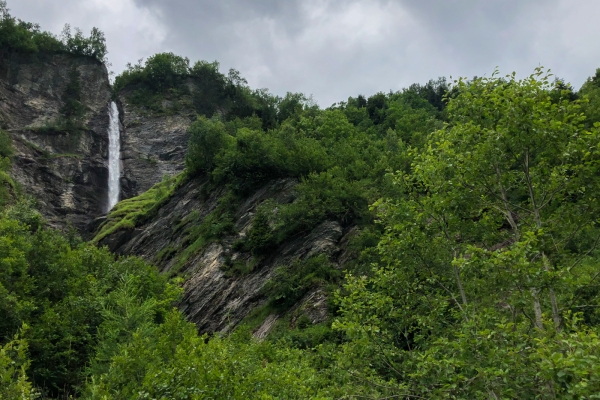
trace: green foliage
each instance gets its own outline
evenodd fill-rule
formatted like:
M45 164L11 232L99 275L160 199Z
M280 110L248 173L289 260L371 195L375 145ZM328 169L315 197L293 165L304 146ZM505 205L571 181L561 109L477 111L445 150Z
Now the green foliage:
M532 356L538 365L540 378L552 383L550 388L558 398L573 399L594 398L600 390L600 382L598 372L598 365L595 361L599 355L600 347L600 342L597 331L584 326L580 326L576 315L567 321L570 329L560 333L553 337L542 338L536 342L536 353Z
M26 355L27 349L27 343L16 335L13 340L0 347L0 399L22 399L24 400L37 398L37 395L26 375L29 362Z
M68 53L72 54L92 57L105 64L107 51L104 33L96 28L93 27L89 37L85 37L79 28L75 28L75 35L71 34L70 26L66 24L60 39L47 32L41 31L39 25L19 20L11 16L7 7L5 0L0 1L0 47L16 52L25 53L35 53L39 52L56 53Z
M582 86L578 94L586 100L582 104L582 109L587 117L585 123L588 128L592 127L596 122L600 122L600 67L596 72L594 76L589 78Z
M187 168L191 175L206 177L215 185L228 186L239 196L245 196L266 183L279 179L297 180L293 195L296 199L290 203L265 202L259 206L246 236L233 245L235 249L247 254L227 262L223 267L228 276L251 273L262 257L269 254L291 237L309 232L326 220L337 220L344 226L372 224L374 214L367 206L381 196L398 192L386 174L391 170L410 170L409 143L416 149L422 148L429 132L441 126L437 109L413 91L406 91L401 93L378 96L382 103L380 129L375 127L368 113L354 113L350 106L320 110L310 105L310 101L301 94L289 94L279 102L271 102L265 93L261 101L276 109L270 115L270 129L265 129L265 116L230 120L201 117L189 127L190 143L186 161ZM207 74L216 69L216 64L201 63L196 66ZM192 246L194 253L202 246Z
M84 120L86 109L81 100L81 90L80 73L74 65L69 71L69 80L61 98L63 104L59 111L60 115L57 120L52 123L46 125L39 128L38 131L45 134L60 134L65 133L72 136L77 141L81 130L85 129Z
M97 353L103 354L122 341L127 340L130 331L135 330L139 322L133 305L137 300L150 304L144 314L155 323L163 321L179 291L166 283L166 278L158 274L155 268L133 258L117 260L105 249L99 249L92 245L69 240L54 231L39 227L35 230L23 222L35 220L22 210L3 213L0 219L0 345L18 348L18 344L10 344L11 339L25 323L30 327L19 334L27 341L30 361L19 361L24 369L30 364L28 374L32 383L41 389L44 394L52 396L75 394L89 373L87 367L92 356ZM119 307L125 307L124 319L120 320L112 317ZM15 216L25 216L23 221L15 220ZM104 332L104 326L109 326L110 334ZM19 378L18 384L25 388L23 380ZM25 351L24 346L19 354L20 359ZM4 378L8 372L2 372Z
M171 53L159 53L144 61L140 60L135 64L128 63L126 70L116 77L113 89L115 95L122 92L127 93L127 98L130 103L154 114L169 114L176 111L168 107L184 109L205 117L219 117L227 121L256 117L260 120L261 128L265 130L275 128L288 118L296 118L305 111L318 109L311 99L299 93L289 93L283 98L270 94L267 89L251 90L239 71L231 68L226 75L220 72L218 62L198 61L190 68L189 60Z
M193 174L204 173L213 170L216 156L227 146L229 137L225 131L225 126L219 121L208 120L204 117L200 117L187 129L190 136L188 148L188 152L186 156L186 167L189 172Z
M193 214L187 219L182 221L181 225L186 226L185 231L187 235L184 244L185 247L178 256L176 266L172 273L176 273L187 262L189 258L197 254L211 243L217 241L227 234L233 233L234 229L234 213L239 200L232 192L226 192L219 200L216 208L206 216L199 222L200 215Z
M227 92L228 82L226 76L219 72L219 63L215 61L211 63L204 61L197 61L190 70L190 75L193 77L197 90L193 95L193 100L196 111L199 115L208 116L213 116L219 110L224 109L229 101L228 90Z
M186 173L182 173L165 179L148 190L139 196L124 200L115 205L108 215L106 220L100 227L92 242L98 243L105 237L120 230L134 229L138 225L142 223L155 214L160 208L187 179Z
M11 167L11 157L13 153L12 141L6 132L0 129L0 209L6 206L14 197L16 190L16 186L13 180L9 175L9 171Z
M85 110L81 102L81 92L80 75L78 71L74 66L69 72L69 82L66 87L62 97L64 104L60 111L65 120L68 121L67 124L75 124L83 115Z
M273 228L275 222L276 206L274 202L270 201L266 201L257 206L249 231L244 239L234 245L234 249L250 252L253 256L257 257L262 255L267 254L271 251L279 244L277 240L276 233Z
M133 397L183 399L220 398L237 399L260 398L303 399L309 398L320 399L332 398L322 389L323 383L316 372L298 350L281 348L269 343L258 344L250 340L243 332L227 339L199 337L191 324L184 322L180 315L173 313L167 319L166 323L151 331L135 333L132 341L121 348L121 352L113 357L109 370L89 383L86 390L88 399L128 399Z
M279 341L286 346L298 349L310 350L330 344L337 344L342 342L342 336L340 331L332 330L330 321L314 325L310 319L306 315L302 315L297 319L295 329L277 329L279 326L274 329L269 335L269 340L275 342Z
M13 155L13 151L12 142L10 138L6 132L1 130L0 131L0 157L4 158L8 158L12 156Z
M595 321L594 313L585 310L596 307L599 293L594 283L596 276L598 232L596 225L600 210L597 202L598 128L586 129L579 101L566 93L558 97L546 71L538 68L532 76L518 81L514 75L456 81L446 110L449 124L431 135L425 152L412 151L411 173L399 172L393 176L402 196L378 202L373 206L386 229L379 246L380 261L369 276L348 275L344 290L337 296L342 316L333 324L351 339L345 344L339 361L373 383L370 388L380 396L414 396L428 398L584 398L597 390L592 363L596 349L597 325L580 326L568 316L583 309L586 321Z
M175 87L179 79L187 74L189 69L189 60L171 53L159 53L147 59L145 64L144 73L147 74L147 81L150 83L151 87L157 91L163 91L169 88Z
M95 243L120 229L131 229L149 219L189 177L204 179L203 193L213 189L221 199L210 213L184 215L172 229L185 231L180 246L166 245L157 259L174 258L172 274L210 244L235 234L235 213L243 197L278 179L293 191L259 204L244 238L233 245L237 253L223 265L226 278L248 274L286 241L311 231L327 221L337 221L344 230L344 274L323 254L292 260L276 269L256 300L262 307L229 335L201 336L172 305L181 291L139 259L115 259L107 251L45 229L40 215L21 203L5 209L0 220L0 375L5 396L33 396L35 386L47 396L78 396L91 399L169 398L178 399L227 398L329 399L338 398L596 398L600 387L597 358L600 354L600 284L598 280L600 127L596 118L599 72L577 93L542 69L519 81L514 75L456 81L449 87L443 78L394 93L359 96L322 111L304 95L289 93L283 98L250 89L237 71L221 74L218 63L197 62L191 69L187 59L166 52L130 68L117 78L116 91L128 91L131 101L154 112L165 112L162 101L203 114L191 126L187 173L161 182L143 195L118 203L94 239ZM284 314L316 288L335 300L334 322L315 325L300 306L290 315ZM258 328L267 317L278 317L267 341L252 340L250 329ZM78 119L77 103L65 103L64 114ZM10 147L0 134L0 155L8 161ZM78 101L75 83L66 90Z
M72 54L82 55L91 57L103 63L107 62L106 54L108 53L104 33L97 28L93 26L89 37L85 37L83 33L79 28L75 28L75 34L73 35L69 24L66 24L61 34L61 41L63 46L63 50Z
M263 292L270 300L271 304L285 310L293 305L305 295L308 291L335 281L341 278L342 273L331 265L326 255L322 254L303 260L296 259L289 266L282 266L277 269L273 278L263 287Z

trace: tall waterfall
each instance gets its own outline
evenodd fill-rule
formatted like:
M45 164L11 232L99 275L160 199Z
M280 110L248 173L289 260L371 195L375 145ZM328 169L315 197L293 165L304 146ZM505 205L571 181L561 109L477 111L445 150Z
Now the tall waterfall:
M110 118L108 134L109 138L109 169L108 192L108 212L119 201L120 187L120 139L119 116L118 108L115 102L111 102L109 114Z

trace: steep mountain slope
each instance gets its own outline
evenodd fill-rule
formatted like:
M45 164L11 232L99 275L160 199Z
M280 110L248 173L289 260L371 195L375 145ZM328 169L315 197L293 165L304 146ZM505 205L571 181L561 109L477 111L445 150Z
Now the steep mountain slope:
M236 244L247 236L259 206L268 202L278 205L294 202L296 194L293 190L298 181L291 179L275 180L259 188L233 206L233 230L217 240L205 243L195 252L188 252L194 245L193 229L223 208L223 201L232 201L224 187L206 193L206 189L210 184L205 180L195 179L183 184L170 199L165 202L155 215L132 230L119 231L102 239L99 243L108 245L110 249L118 254L139 256L157 265L163 273L181 274L185 276L184 295L180 308L202 332L229 332L257 308L267 305L268 297L264 294L265 285L274 275L278 267L290 265L295 261L309 259L320 254L326 254L337 269L342 269L347 258L347 239L356 231L351 227L343 227L338 221L326 220L310 231L290 238L265 255L257 256L241 251ZM294 318L304 315L313 323L323 322L328 316L326 297L320 288L313 288L298 299L295 307L298 311ZM266 315L265 321L271 325L280 314L274 311L272 315ZM242 273L230 273L233 264L249 269ZM264 327L256 329L264 336L269 330Z
M201 332L229 332L244 321L250 323L257 337L264 337L281 316L292 328L299 319L317 325L331 316L329 299L342 280L345 270L353 270L361 251L374 246L378 237L369 205L383 194L395 193L385 173L406 168L405 144L422 146L424 133L441 125L442 111L429 100L442 98L445 88L443 80L389 95L381 93L366 99L362 96L323 111L302 95L289 93L282 99L262 90L251 90L233 70L227 77L219 72L216 63L199 62L190 68L186 59L165 52L149 58L144 66L133 66L116 79L122 122L123 199L108 216L99 219L94 241L121 255L137 255L156 265L164 273L184 277L184 297L179 307Z
M132 104L132 97L136 95L134 90L128 90L121 93L119 97L120 115L122 121L121 140L121 156L123 167L123 171L121 180L122 198L128 198L136 196L146 191L166 176L172 176L184 170L184 161L187 150L188 139L187 128L196 117L195 110L188 108L167 113L154 113ZM169 103L165 102L164 106L168 109Z
M61 228L71 224L83 231L91 220L106 211L107 185L107 146L108 106L111 91L105 66L91 57L44 53L24 54L0 51L0 124L10 135L15 151L11 175L22 185L23 191L36 199L39 209L52 225ZM75 94L83 108L80 128L71 131L56 129L64 113L66 93L74 86L80 86Z

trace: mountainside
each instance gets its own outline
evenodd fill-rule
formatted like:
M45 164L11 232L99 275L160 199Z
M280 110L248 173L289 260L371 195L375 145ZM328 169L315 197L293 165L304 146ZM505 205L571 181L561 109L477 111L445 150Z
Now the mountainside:
M223 200L227 201L227 191L223 188L203 194L203 189L210 184L205 180L192 180L184 184L166 201L149 221L136 226L133 230L119 231L102 239L99 244L106 244L115 253L125 255L137 255L158 266L163 273L185 275L184 296L179 308L197 325L200 332L229 332L254 310L266 305L268 298L263 292L265 285L272 277L278 267L289 265L295 260L305 260L319 254L327 254L338 269L342 270L347 256L348 237L355 231L352 227L342 227L338 221L324 221L309 232L286 240L267 254L257 258L236 248L235 244L246 237L251 227L258 206L268 201L273 202L274 207L295 201L294 187L298 183L291 178L271 182L254 191L234 207L232 214L233 232L212 243L207 243L195 253L191 253L188 258L181 258L183 252L193 245L193 228L218 208ZM300 310L293 319L306 315L313 324L325 321L328 316L326 297L320 288L311 288L295 305ZM234 263L251 266L251 270L243 274L228 274L228 268ZM275 312L263 317L272 324L279 315ZM268 332L264 329L256 328L263 336Z
M11 136L15 153L13 160L12 175L21 185L23 190L37 201L39 209L52 226L62 228L70 223L83 232L89 222L106 211L108 169L106 165L108 141L107 135L108 117L108 105L111 92L106 67L96 60L89 57L64 54L25 54L2 51L0 55L0 124ZM83 109L79 127L70 131L56 128L64 114L65 95L74 84L80 87L75 94Z
M441 399L592 399L600 392L600 161L600 69L577 91L540 66L525 80L512 75L457 80L449 85L443 77L394 92L352 97L324 109L299 92L276 97L265 89L252 90L236 70L221 74L218 62L196 61L162 52L127 68L109 85L104 34L94 27L88 37L67 27L60 38L9 15L5 0L0 2L0 399L300 399L398 398ZM118 105L121 147L120 201L107 210L107 129L111 121L111 195L114 185L113 101Z

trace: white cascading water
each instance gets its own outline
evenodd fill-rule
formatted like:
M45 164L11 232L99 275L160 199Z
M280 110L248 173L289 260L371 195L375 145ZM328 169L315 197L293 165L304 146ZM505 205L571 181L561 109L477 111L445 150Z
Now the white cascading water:
M109 138L109 170L108 193L108 211L110 211L119 200L120 188L120 139L119 116L118 108L115 102L111 102L109 114L110 118L108 134Z

